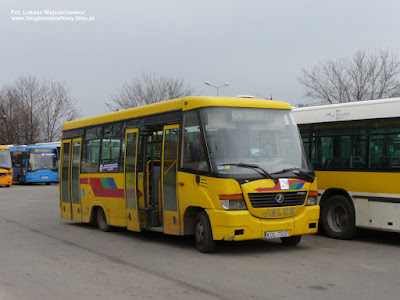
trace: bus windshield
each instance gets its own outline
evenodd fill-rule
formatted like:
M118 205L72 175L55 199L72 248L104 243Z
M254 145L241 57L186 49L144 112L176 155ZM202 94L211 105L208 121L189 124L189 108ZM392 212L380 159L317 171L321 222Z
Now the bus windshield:
M13 168L12 167L11 158L9 149L0 149L0 168L9 169Z
M43 169L55 171L57 170L57 150L55 149L42 149L36 148L38 149L30 149L29 152L29 158L28 171L32 171L43 170Z
M305 156L298 129L289 110L250 108L215 107L202 109L201 115L206 137L206 142L212 167L214 172L224 177L247 177L251 178L266 177L265 172L270 174L280 173L279 177L285 177L285 173L289 172L288 176L293 177L293 170L313 175L313 171Z

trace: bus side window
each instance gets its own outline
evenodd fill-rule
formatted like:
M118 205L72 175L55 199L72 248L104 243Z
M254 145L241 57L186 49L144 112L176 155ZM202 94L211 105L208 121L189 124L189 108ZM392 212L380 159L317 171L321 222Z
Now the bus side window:
M182 158L181 165L183 168L195 170L208 171L208 164L207 164L204 146L204 142L202 138L199 123L196 112L191 111L184 114L184 129L182 151Z

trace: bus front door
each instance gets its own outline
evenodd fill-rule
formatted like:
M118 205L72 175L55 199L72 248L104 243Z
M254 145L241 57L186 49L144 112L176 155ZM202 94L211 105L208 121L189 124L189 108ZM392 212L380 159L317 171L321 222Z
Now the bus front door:
M72 149L71 147L72 152L70 157L72 158L70 166L71 180L71 190L70 194L72 198L72 218L74 221L81 222L82 220L82 209L80 195L80 162L81 146L82 142L81 138L72 140Z
M126 143L125 150L125 160L124 173L125 191L126 211L127 221L127 229L138 232L141 231L140 220L138 206L138 195L136 177L137 161L138 129L132 129L126 131L126 135L125 139Z
M164 233L178 235L180 234L180 227L179 204L177 190L177 175L178 155L179 125L169 125L164 127L164 134L162 162L161 176L163 212Z
M71 197L70 193L71 189L70 171L71 161L71 140L62 140L62 151L61 172L60 171L61 177L60 183L61 193L61 200L60 198L61 204L60 206L61 210L61 215L62 219L71 220L72 218L72 212Z

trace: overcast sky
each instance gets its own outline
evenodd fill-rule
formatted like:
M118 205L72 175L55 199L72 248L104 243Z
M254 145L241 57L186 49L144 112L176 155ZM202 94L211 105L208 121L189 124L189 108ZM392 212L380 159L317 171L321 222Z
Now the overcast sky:
M106 104L124 83L143 73L151 73L181 78L194 89L197 95L216 95L216 89L205 85L204 80L220 86L229 81L230 86L219 89L219 95L234 96L241 94L270 97L296 105L307 101L303 96L303 89L296 79L302 67L308 68L322 59L350 56L359 49L373 51L385 48L400 52L400 1L396 0L338 0L332 1L310 0L274 1L262 0L121 0L112 1L58 0L0 0L0 85L11 82L21 75L30 75L66 82L84 117L107 112ZM29 11L60 10L75 10L84 11L84 17L94 17L94 21L17 21L10 18L18 16L10 10L25 12L33 16Z

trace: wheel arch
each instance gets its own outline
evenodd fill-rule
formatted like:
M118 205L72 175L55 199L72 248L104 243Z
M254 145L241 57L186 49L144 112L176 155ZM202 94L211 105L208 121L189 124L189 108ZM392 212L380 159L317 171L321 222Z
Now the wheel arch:
M90 212L89 223L95 225L97 225L97 211L100 207L103 211L105 216L108 223L109 225L109 218L105 207L100 203L94 203L91 208Z
M321 209L323 209L323 208L332 196L334 196L339 195L344 197L348 200L354 211L355 213L356 211L356 209L353 201L351 196L350 195L346 190L338 188L331 188L327 190L326 190L321 197L320 204ZM354 217L356 218L356 213Z
M190 206L185 211L183 218L184 223L183 230L183 234L186 235L192 235L194 234L194 230L196 219L197 214L202 211L206 211L204 209L200 207Z
M346 190L338 188L331 188L329 189L324 191L324 192L321 197L320 204L320 206L323 206L327 202L329 198L335 195L340 195L346 197L352 204L354 209L354 205L352 199L350 195Z

